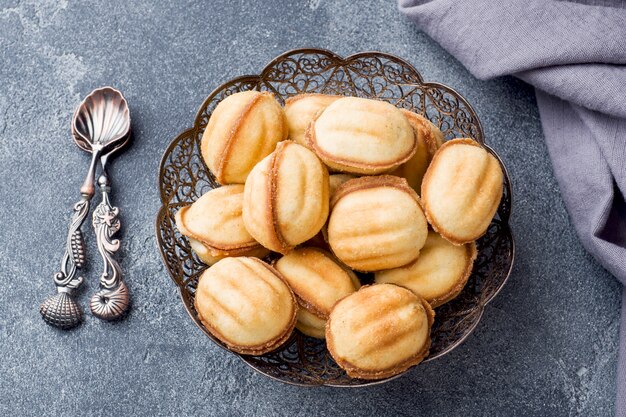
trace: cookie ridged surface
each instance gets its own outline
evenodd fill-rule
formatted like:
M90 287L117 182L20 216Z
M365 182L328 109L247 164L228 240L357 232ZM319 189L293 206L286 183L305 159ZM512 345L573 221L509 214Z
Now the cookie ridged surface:
M234 257L222 259L203 273L197 285L194 304L200 320L211 334L226 344L229 349L242 354L261 354L274 350L288 339L295 325L297 309L296 300L291 290L282 277L275 269L256 258Z
M307 143L330 168L345 172L360 174L376 174L391 170L410 159L416 151L416 135L407 119L399 109L387 102L353 97L345 97L335 101L323 110L309 126L305 135Z
M302 94L287 98L285 102L285 113L289 130L289 138L299 144L307 146L305 138L305 132L308 126L318 113L323 110L329 105L341 97L339 96L319 94Z
M276 150L256 165L245 184L243 208L243 220L248 232L265 247L283 254L287 253L297 245L313 237L320 231L328 216L329 198L329 186L328 171L315 154L308 149L291 141L283 141L277 146Z
M299 248L280 258L273 266L282 274L297 297L301 311L298 316L297 328L307 335L319 338L324 338L325 322L332 308L337 301L354 292L361 286L354 272L337 262L331 254L316 248Z
M176 213L176 221L177 227L181 233L189 238L192 248L204 262L210 265L226 256L265 256L268 252L249 234L244 225L242 215L242 210L244 189L244 185L227 185L208 191L192 204L182 208Z
M217 105L212 114L204 131L201 143L201 152L204 160L210 170L220 184L244 183L249 173L258 162L274 150L278 142L287 138L288 130L283 109L276 101L271 93L254 91L245 91L228 96Z
M503 174L499 161L476 142L470 139L456 139L447 142L437 151L427 171L422 184L422 201L426 215L432 227L453 244L463 244L476 240L485 233L496 212L502 195Z
M459 294L464 287L471 273L473 264L477 254L475 242L468 243L460 246L454 245L443 238L436 232L431 230L417 260L403 267L377 272L375 276L375 283L390 283L402 286L412 291L430 303L433 308L448 302Z
M343 184L336 192L331 203L332 207L327 229L328 241L333 252L342 262L354 269L361 271L375 271L403 266L415 260L424 244L428 233L427 223L417 195L404 179L398 177L385 175L352 179Z
M389 377L400 373L422 361L428 354L431 342L430 331L434 318L434 313L429 304L407 289L391 284L378 284L364 287L338 302L331 312L326 328L326 338L329 351L334 359L351 377L369 379L379 379Z

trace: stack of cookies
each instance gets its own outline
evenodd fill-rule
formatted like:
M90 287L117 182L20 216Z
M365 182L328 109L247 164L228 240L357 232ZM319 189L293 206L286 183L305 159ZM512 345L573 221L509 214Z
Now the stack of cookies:
M326 340L328 350L337 363L352 377L368 379L386 378L402 372L423 360L428 355L435 308L451 300L461 292L471 273L476 253L475 241L485 233L497 209L502 194L503 174L498 160L472 139L455 139L444 142L442 132L423 116L378 100L305 93L288 99L283 108L269 92L246 91L228 96L215 109L204 132L201 145L202 157L221 187L212 190L175 214L178 230L187 237L194 252L210 267L201 275L195 295L195 308L206 329L236 353L258 355L278 349L296 329L308 336ZM374 284L362 286L357 273L374 273Z

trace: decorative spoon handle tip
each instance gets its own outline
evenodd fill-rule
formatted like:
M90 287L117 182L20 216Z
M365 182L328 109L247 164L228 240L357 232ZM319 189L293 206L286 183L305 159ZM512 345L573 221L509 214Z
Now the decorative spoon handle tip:
M89 211L91 195L83 194L81 200L75 204L67 237L65 251L61 264L61 270L55 274L53 278L58 292L44 300L40 307L40 313L45 322L53 326L63 329L67 329L77 326L82 320L82 311L72 297L72 292L82 284L84 278L77 275L78 269L82 268L85 258L84 244L81 227Z
M128 290L122 279L120 264L112 257L121 245L119 239L113 238L120 228L120 222L118 218L119 209L111 205L109 198L110 184L105 171L97 180L102 194L102 201L95 209L93 215L93 223L98 249L103 261L103 272L100 277L101 290L92 296L90 303L90 309L95 316L104 320L116 320L122 317L128 309L130 302Z

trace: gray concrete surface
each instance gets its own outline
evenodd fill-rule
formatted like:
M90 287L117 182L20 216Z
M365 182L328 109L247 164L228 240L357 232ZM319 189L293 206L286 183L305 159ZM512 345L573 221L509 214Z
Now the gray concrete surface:
M202 2L1 0L0 11L0 277L0 415L99 415L406 416L605 416L613 414L620 286L581 248L566 214L549 162L532 89L511 77L483 83L473 78L460 64L398 14L393 1L356 2L331 0L206 3ZM448 83L467 97L481 116L489 143L504 157L513 179L515 203L512 223L517 242L517 260L508 285L487 309L477 332L452 354L414 369L409 375L383 385L360 390L306 389L279 384L257 374L233 356L216 348L189 320L156 251L153 224L158 205L156 174L162 151L177 133L190 126L198 106L214 87L233 76L257 72L273 57L294 47L321 46L345 55L365 50L381 50L404 57L422 71L425 79ZM123 90L131 106L136 143L113 162L114 202L122 208L123 240L121 262L134 298L134 308L127 320L117 324L102 323L89 316L83 326L71 332L59 332L43 324L36 309L42 298L53 292L51 275L58 267L71 206L75 201L89 159L70 142L69 124L73 108L89 90L107 83ZM84 306L97 284L96 267L92 268L80 299ZM87 243L94 256L94 234L87 233Z

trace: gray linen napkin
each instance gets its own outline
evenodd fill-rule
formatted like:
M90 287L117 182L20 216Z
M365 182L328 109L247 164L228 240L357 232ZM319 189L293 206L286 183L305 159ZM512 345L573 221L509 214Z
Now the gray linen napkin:
M586 249L608 270L626 285L626 153L626 8L626 2L594 1L575 2L540 0L472 0L468 1L450 0L399 0L399 10L459 60L477 78L486 79L504 75L513 75L535 86L538 106L549 153L566 206L579 237ZM623 296L618 373L616 415L626 417L626 290Z

